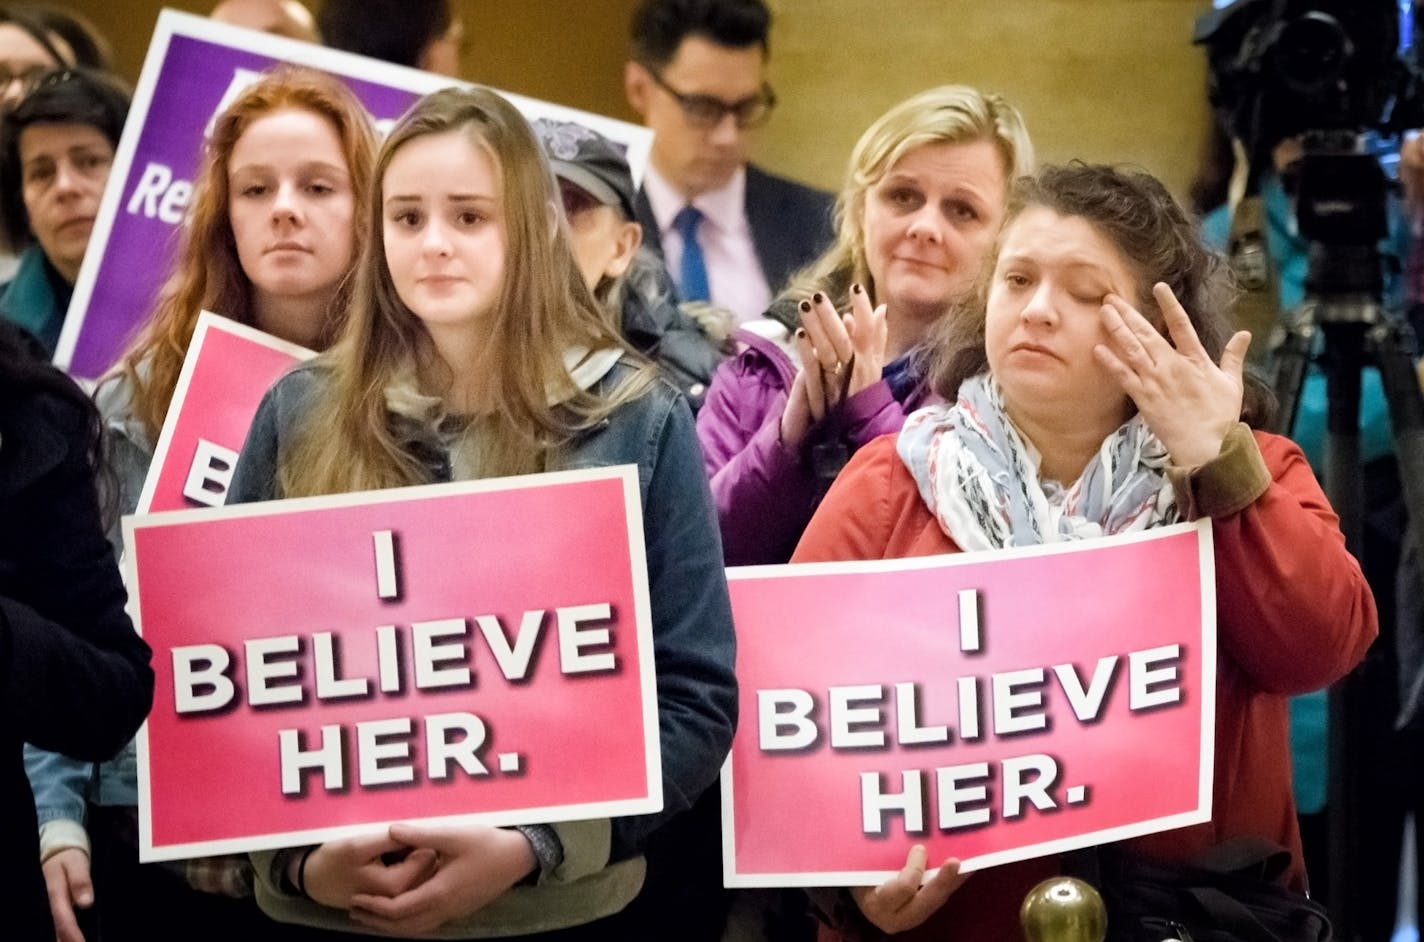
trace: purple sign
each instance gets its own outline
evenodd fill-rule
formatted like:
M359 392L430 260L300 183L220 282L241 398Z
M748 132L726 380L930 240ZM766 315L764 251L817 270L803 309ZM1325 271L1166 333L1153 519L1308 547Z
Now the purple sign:
M57 349L56 363L78 377L96 379L113 364L151 310L169 272L210 121L233 97L277 63L290 62L321 69L346 81L384 131L417 97L457 82L445 77L220 23L167 9L160 14L92 236ZM627 146L635 177L640 177L652 136L646 129L602 116L505 93L528 118L547 117L584 124Z

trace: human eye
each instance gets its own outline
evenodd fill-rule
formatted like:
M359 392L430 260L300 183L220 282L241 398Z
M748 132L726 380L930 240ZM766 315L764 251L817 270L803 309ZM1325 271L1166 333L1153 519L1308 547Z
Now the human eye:
M423 218L420 212L413 208L405 208L394 211L388 219L392 224L400 228L411 229L417 228L421 225Z
M56 168L54 162L46 160L47 161L36 161L24 167L22 176L24 184L46 184L54 179Z
M1085 282L1084 283L1070 284L1068 288L1069 296L1077 303L1087 306L1097 306L1102 304L1108 290L1097 283Z
M1030 276L1023 271L1010 269L1004 272L1001 279L1004 283L1013 288L1023 288L1029 286L1032 282Z
M455 222L460 226L464 228L473 228L485 222L488 218L486 214L476 209L465 209L457 211L455 218Z
M920 207L924 200L923 196L917 188L906 186L893 186L883 191L882 198L891 207L902 210L909 210Z
M251 199L263 197L268 190L267 181L259 177L244 174L233 178L230 183L232 191L238 197Z
M80 170L87 172L94 172L108 167L111 163L111 155L95 151L90 151L77 154L75 161Z
M981 214L975 206L962 200L952 200L945 203L944 212L947 218L955 222L973 222L981 219Z
M684 98L683 103L688 116L695 122L711 125L719 124L725 109L723 102L709 96L692 95Z

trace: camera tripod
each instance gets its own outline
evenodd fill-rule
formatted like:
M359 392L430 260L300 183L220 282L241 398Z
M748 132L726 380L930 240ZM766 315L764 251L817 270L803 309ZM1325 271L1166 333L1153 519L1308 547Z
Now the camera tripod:
M1289 434L1297 417L1307 364L1314 356L1324 370L1327 394L1324 486L1352 554L1363 561L1366 506L1360 452L1360 415L1362 376L1367 365L1378 369L1389 412L1403 498L1410 522L1405 536L1419 553L1424 532L1424 399L1413 363L1411 330L1401 319L1385 313L1381 299L1381 261L1375 245L1336 246L1312 241L1306 300L1285 320L1283 336L1275 347L1277 396L1281 407L1278 430ZM1363 915L1360 880L1363 856L1361 818L1366 804L1380 798L1368 793L1369 743L1380 734L1377 704L1381 695L1370 683L1396 684L1396 676L1367 677L1367 663L1331 688L1328 757L1328 902L1339 940L1357 940Z

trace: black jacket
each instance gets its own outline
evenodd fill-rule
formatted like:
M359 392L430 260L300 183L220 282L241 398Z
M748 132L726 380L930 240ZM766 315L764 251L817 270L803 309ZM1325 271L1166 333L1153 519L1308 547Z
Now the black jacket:
M0 818L0 886L6 887L3 936L19 940L54 939L39 861L35 809L22 758L23 742L94 761L111 758L135 733L151 704L153 684L149 649L134 631L124 609L126 594L101 523L87 447L87 418L76 405L53 394L0 383Z

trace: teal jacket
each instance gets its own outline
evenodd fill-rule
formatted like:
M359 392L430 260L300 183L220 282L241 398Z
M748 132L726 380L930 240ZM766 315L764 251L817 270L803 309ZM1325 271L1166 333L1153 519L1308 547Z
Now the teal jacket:
M26 249L20 256L18 268L13 279L5 285L0 296L0 317L24 329L40 341L47 355L53 357L72 295L73 288L49 262L38 244Z

